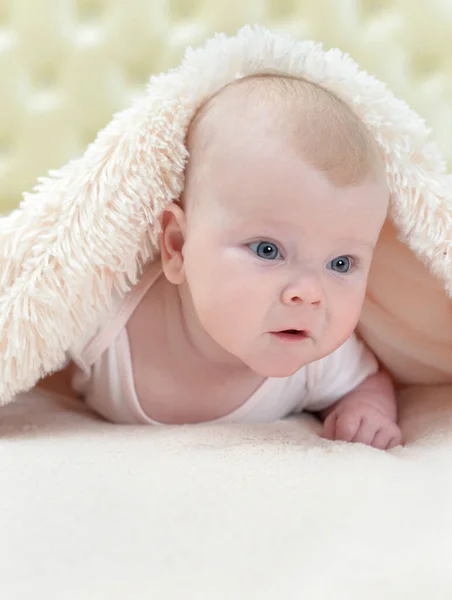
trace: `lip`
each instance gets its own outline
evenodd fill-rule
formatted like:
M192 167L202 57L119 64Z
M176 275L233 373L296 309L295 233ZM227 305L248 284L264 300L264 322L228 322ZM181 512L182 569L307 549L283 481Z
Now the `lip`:
M288 329L286 330L274 331L270 332L273 336L284 342L294 343L304 341L310 337L310 332L305 329L294 330L296 329ZM299 333L290 333L290 331L296 331Z

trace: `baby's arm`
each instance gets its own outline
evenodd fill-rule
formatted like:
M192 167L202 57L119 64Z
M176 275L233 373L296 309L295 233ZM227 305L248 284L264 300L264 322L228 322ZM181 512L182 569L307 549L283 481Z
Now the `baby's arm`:
M363 443L381 449L389 449L402 443L402 437L400 429L397 424L397 407L393 383L388 374L382 370L370 376L354 389L328 408L320 412L320 416L324 422L324 437L328 439Z

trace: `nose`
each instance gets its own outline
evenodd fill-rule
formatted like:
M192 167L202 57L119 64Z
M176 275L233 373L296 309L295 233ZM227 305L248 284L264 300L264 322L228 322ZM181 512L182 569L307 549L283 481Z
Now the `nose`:
M321 306L323 303L323 289L320 277L312 273L304 273L295 280L287 284L282 291L281 300L285 305L308 304L317 307Z

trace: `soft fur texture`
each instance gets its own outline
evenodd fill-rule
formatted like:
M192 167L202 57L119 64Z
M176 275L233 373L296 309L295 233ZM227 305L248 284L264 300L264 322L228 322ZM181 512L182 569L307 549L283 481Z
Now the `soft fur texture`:
M448 387L408 388L401 397L401 423L408 445L387 453L359 445L326 442L318 437L320 426L310 416L259 426L118 427L95 419L78 401L33 393L4 408L0 434L0 565L0 596L6 600L56 599L73 600L124 600L146 598L200 600L405 600L449 600L452 596L452 536L451 507L452 409Z
M88 149L84 156L42 180L33 194L26 196L19 210L0 220L0 342L1 356L0 401L5 404L19 392L29 389L44 375L62 366L68 350L79 348L96 327L110 305L113 287L125 291L136 281L143 263L152 258L156 251L157 217L166 204L177 199L183 186L183 172L187 155L184 140L189 122L197 108L211 95L234 78L260 72L276 72L306 77L335 92L353 108L373 133L385 157L392 200L390 216L401 238L443 283L445 292L449 293L452 258L449 251L452 228L450 215L451 181L421 119L402 102L394 98L383 84L360 70L351 59L337 50L324 52L319 44L298 42L287 36L273 34L263 29L245 27L234 37L217 36L199 50L188 50L182 65L172 72L152 79L144 96L129 109L119 114ZM363 337L372 339L372 326L367 326ZM417 314L411 320L417 324Z

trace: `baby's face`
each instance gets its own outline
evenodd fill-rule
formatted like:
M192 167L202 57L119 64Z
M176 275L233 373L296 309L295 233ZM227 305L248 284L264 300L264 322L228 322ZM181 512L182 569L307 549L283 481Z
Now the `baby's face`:
M360 315L373 251L387 212L388 191L384 182L367 181L355 187L336 188L324 176L306 164L295 151L274 139L259 143L233 143L215 149L206 166L194 179L187 202L193 202L193 208L188 214L186 238L183 250L185 275L197 315L203 328L216 343L266 378L288 376L305 365L326 356L340 346L352 334Z

